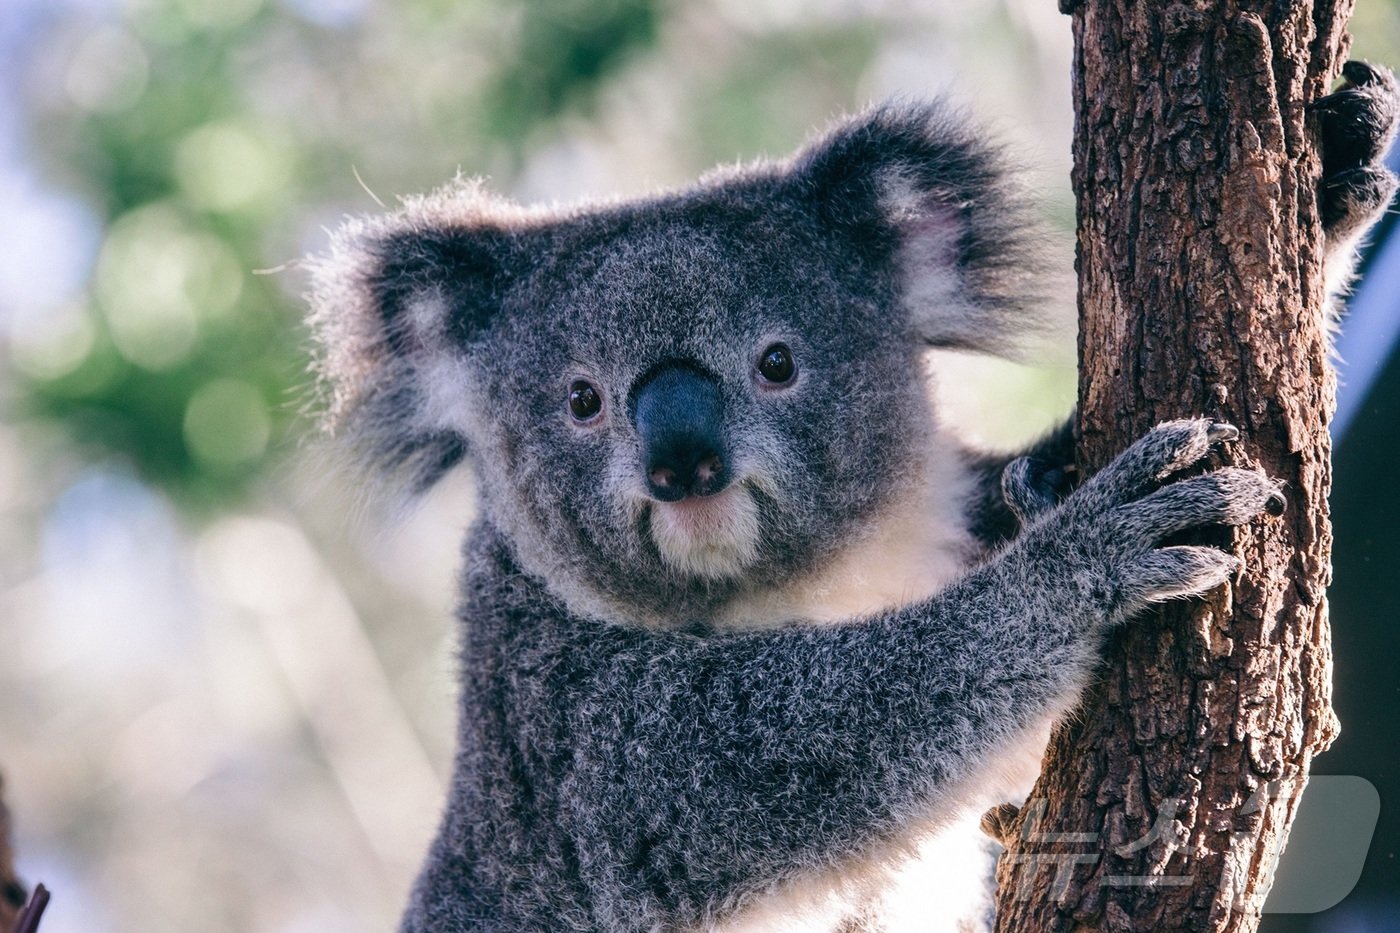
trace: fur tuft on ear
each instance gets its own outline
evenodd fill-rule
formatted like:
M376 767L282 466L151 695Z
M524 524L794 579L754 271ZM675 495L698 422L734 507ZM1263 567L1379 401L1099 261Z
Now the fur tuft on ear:
M1029 199L1014 187L1001 150L980 136L971 120L940 103L892 103L840 121L795 157L789 171L826 220L876 260L891 263L901 300L915 333L931 346L977 351L1015 359L1024 356L1030 343L1052 330L1040 298L1047 263L1036 253L1036 223L1025 206Z
M403 478L414 493L424 491L461 460L467 450L462 421L470 376L465 356L475 333L487 326L500 306L511 276L512 240L531 213L485 191L479 181L458 180L435 194L405 200L401 209L384 217L350 219L333 235L329 252L303 260L311 280L309 322L328 433L349 445L367 467Z

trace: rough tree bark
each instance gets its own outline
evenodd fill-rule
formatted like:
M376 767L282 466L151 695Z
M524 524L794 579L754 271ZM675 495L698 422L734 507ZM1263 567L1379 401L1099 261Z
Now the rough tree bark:
M1328 747L1338 730L1330 704L1331 661L1325 599L1331 541L1327 504L1334 379L1327 360L1320 228L1314 191L1320 167L1303 105L1322 95L1344 59L1351 0L1276 2L1061 0L1075 35L1075 149L1080 317L1079 468L1092 472L1160 420L1205 414L1238 425L1243 437L1223 455L1231 463L1260 467L1284 482L1290 504L1282 519L1219 535L1248 562L1241 579L1208 599L1174 605L1132 624L1112 641L1102 678L1075 721L1056 731L1031 802L1007 828L1015 835L999 866L998 930L1254 930L1314 754Z

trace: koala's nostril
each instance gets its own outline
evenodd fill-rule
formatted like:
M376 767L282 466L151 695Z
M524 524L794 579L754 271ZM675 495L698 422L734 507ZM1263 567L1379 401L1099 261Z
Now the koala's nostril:
M713 452L713 448L686 445L666 450L650 464L646 472L649 487L654 495L664 501L674 501L689 495L706 496L719 492L729 480L723 457Z
M677 484L677 479L675 471L668 467L655 467L649 473L649 478L652 484L662 489L669 489L673 487Z
M701 460L696 467L696 478L702 482L708 482L723 472L723 462L719 456L713 455Z

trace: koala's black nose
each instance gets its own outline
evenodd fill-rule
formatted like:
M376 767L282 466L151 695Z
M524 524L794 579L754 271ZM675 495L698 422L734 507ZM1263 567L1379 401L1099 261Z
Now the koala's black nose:
M709 377L683 366L669 366L647 377L640 383L633 400L633 417L641 442L642 461L649 492L661 501L677 501L689 494L704 496L720 492L729 481L730 472L723 428L724 407L718 385Z

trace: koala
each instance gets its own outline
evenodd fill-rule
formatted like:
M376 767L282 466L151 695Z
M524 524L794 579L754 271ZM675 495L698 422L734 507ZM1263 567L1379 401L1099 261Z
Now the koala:
M997 150L945 104L900 103L841 120L790 158L715 171L687 189L637 199L554 208L519 206L463 180L379 218L350 220L310 265L312 315L332 426L372 468L407 489L422 490L463 461L475 471L481 509L465 545L460 601L462 687L457 751L444 817L403 917L402 931L928 930L961 914L953 900L918 903L935 840L1032 773L1049 726L1072 709L1091 675L1105 634L1154 602L1206 593L1240 570L1239 559L1217 548L1164 543L1199 525L1241 525L1282 504L1275 483L1258 472L1227 468L1179 477L1239 432L1205 417L1162 424L1071 491L1063 481L1073 442L1067 426L1018 454L981 453L940 421L929 396L929 347L1014 356L1039 324L1032 229ZM1352 62L1344 89L1316 103L1325 145L1321 205L1333 251L1343 253L1386 206L1397 180L1378 163L1400 113L1390 73Z

